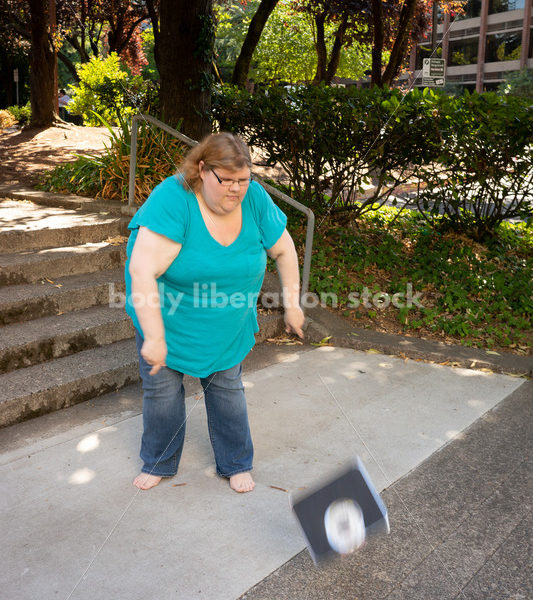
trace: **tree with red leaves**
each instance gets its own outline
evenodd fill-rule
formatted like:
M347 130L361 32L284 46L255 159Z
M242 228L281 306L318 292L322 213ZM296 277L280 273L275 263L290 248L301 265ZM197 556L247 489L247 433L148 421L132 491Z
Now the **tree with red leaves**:
M54 36L58 58L63 62L76 81L78 78L75 66L66 53L61 51L62 46L68 44L77 51L81 63L89 62L91 56L99 56L103 45L108 53L117 52L134 74L138 74L147 62L143 52L140 38L141 24L149 18L146 2L139 0L56 0L56 13L57 29ZM0 16L4 26L0 30L0 45L4 45L10 37L15 37L18 41L31 39L29 0L0 0ZM42 10L46 10L46 2L42 1Z
M372 84L381 87L392 84L400 73L411 47L430 26L433 0L295 0L294 5L296 9L310 14L314 18L316 29L316 46L318 62L314 83L330 83L338 65L341 48L356 38L372 44ZM333 46L328 57L324 33L324 25L327 21L336 24L336 32ZM465 4L465 0L439 0L441 11L459 10ZM383 64L384 51L390 52L387 64Z
M129 67L134 74L138 74L147 61L142 50L140 35L141 24L149 18L146 2L135 0L79 0L75 3L70 0L57 0L58 6L58 19L65 39L78 53L82 63L89 61L90 57L88 47L92 56L99 56L103 44L107 53L116 52ZM71 72L75 71L73 66L68 65L68 58L60 56Z

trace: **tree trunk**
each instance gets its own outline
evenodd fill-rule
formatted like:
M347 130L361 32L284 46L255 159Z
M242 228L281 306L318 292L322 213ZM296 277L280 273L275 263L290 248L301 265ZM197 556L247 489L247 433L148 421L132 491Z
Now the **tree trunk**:
M58 117L54 101L56 93L55 84L55 75L56 57L50 41L49 30L50 17L49 8L49 3L42 0L29 0L31 29L30 78L30 91L32 116L31 125L37 127L44 127L52 125Z
M83 63L89 62L89 57L86 51L85 47L85 43L84 36L82 30L81 39L80 41L75 35L65 36L65 38L70 44L78 53L80 57L80 62Z
M322 13L315 15L316 36L315 47L317 54L317 66L315 75L312 84L317 85L325 80L327 68L327 49L325 39L325 30L324 26L327 15L326 11L322 12Z
M232 84L240 87L245 88L252 58L254 52L260 39L263 30L270 15L273 11L279 0L262 0L251 21L239 55L236 62L232 76Z
M401 10L396 37L390 56L389 61L382 78L383 84L390 86L399 73L403 62L405 59L408 45L409 37L412 27L418 0L406 0L403 5Z
M372 51L371 54L372 60L371 85L374 86L382 87L382 56L384 41L384 22L383 9L381 0L372 0L373 39Z
M198 140L211 132L211 112L212 64L214 52L214 25L212 9L213 0L191 0L177 3L172 0L161 0L159 34L155 39L159 39L159 48L154 52L161 81L160 96L162 119L174 128L181 122L181 129L186 135Z
M335 75L339 65L341 52L344 42L345 35L348 24L348 17L346 14L339 25L335 34L335 38L334 43L326 71L325 84L330 85L332 80Z
M154 38L154 58L157 66L159 64L160 58L159 51L160 47L159 24L159 19L158 8L154 2L154 0L146 0L147 9L152 26L153 30Z

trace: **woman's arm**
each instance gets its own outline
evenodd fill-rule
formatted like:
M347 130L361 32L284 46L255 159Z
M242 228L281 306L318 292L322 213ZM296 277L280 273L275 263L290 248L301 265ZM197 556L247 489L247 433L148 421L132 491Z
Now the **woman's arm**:
M301 338L305 337L302 329L305 319L303 312L300 306L300 292L298 260L293 240L287 230L285 230L278 241L268 251L268 255L275 260L283 289L283 303L285 311L284 318L287 332L294 332Z
M150 374L155 375L166 362L167 351L164 328L160 305L159 291L156 279L165 272L178 255L182 245L144 227L140 227L133 249L128 270L132 279L132 297L134 308L144 336L144 341L141 351L141 355L152 367Z

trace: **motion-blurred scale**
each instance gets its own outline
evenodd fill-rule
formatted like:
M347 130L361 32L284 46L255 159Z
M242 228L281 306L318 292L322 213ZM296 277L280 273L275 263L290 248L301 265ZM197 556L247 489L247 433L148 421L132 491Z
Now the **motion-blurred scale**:
M354 461L331 479L310 491L290 497L290 503L307 541L308 549L315 564L336 556L350 553L361 547L367 538L380 534L388 534L390 530L386 507L371 480L361 460L357 456Z

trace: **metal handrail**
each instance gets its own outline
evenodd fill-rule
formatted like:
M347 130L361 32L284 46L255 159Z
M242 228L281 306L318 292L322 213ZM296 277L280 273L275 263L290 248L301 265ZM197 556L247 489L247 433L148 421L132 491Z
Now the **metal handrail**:
M190 147L194 147L198 142L181 133L159 120L149 115L138 114L133 117L132 123L129 179L128 206L122 209L122 213L133 215L137 210L134 204L137 155L138 125L139 121L149 122L165 131L186 144ZM263 186L270 194L294 207L307 215L307 224L302 277L302 285L301 296L307 295L308 290L311 260L315 219L313 211L307 207L270 185L266 183L258 176L252 174L252 178Z

